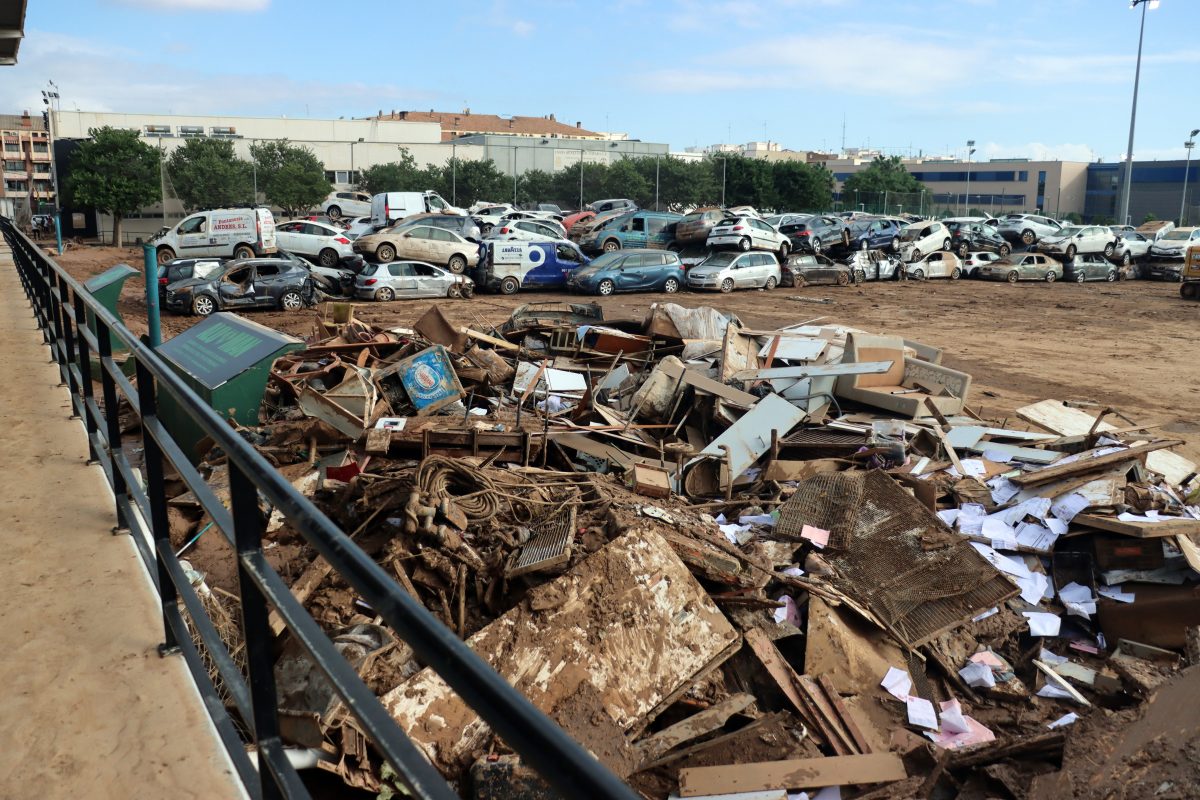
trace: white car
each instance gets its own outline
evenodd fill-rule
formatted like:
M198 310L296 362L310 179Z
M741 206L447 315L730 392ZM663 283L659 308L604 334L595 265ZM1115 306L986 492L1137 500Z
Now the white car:
M1185 228L1176 228L1170 231L1152 244L1149 251L1150 257L1167 260L1182 260L1188 247L1200 244L1200 227L1187 227Z
M899 252L903 261L916 262L926 256L941 250L946 251L950 249L952 242L951 231L940 221L926 221L911 224L901 229L900 238Z
M976 277L976 272L981 266L999 261L1003 256L995 252L987 251L968 252L965 259L962 260L962 268L964 276L970 278Z
M560 241L566 239L565 233L561 228L548 221L529 219L518 219L503 222L492 228L483 238L491 240L514 240L543 242L548 241Z
M1042 238L1036 247L1040 252L1060 256L1069 261L1077 254L1090 254L1101 253L1106 257L1112 257L1116 248L1117 235L1105 226L1092 225L1094 226L1068 226L1061 229L1058 233Z
M336 267L344 258L353 258L352 240L345 235L345 231L324 223L302 220L295 220L276 225L276 240L281 249L312 258L323 267Z
M718 252L712 254L702 262L687 271L686 280L690 290L714 290L727 293L739 288L762 288L770 290L779 285L781 278L781 266L773 253L755 252L734 253L730 252Z
M746 216L760 218L760 215L754 207L746 205L741 206L736 206L728 209L728 214L736 216Z
M332 192L321 206L321 211L332 220L337 220L343 217L352 217L369 216L371 212L371 195L359 192Z
M349 220L350 224L344 231L344 235L352 241L362 235L374 232L375 226L370 216L364 216Z
M1112 260L1117 261L1123 265L1128 265L1135 261L1144 259L1148 256L1153 242L1142 234L1136 231L1126 231L1119 234Z
M709 248L733 246L742 251L757 250L765 250L777 253L781 259L786 258L791 248L790 239L766 222L756 217L746 216L739 216L722 220L711 229L705 244Z
M1027 246L1032 246L1043 237L1052 236L1059 232L1063 227L1060 223L1050 218L1038 215L1018 213L1012 213L1000 218L997 229L1001 236L1010 241L1019 241Z
M471 213L471 216L478 220L481 228L482 234L486 236L494 226L501 222L502 218L515 210L511 205L501 204L484 205Z
M948 251L937 251L927 255L915 262L906 265L906 273L909 278L919 280L937 278L946 278L957 280L962 276L962 264L958 256Z

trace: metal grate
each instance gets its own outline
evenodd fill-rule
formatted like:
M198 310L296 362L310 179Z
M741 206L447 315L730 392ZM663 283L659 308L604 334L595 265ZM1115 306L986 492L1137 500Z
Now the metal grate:
M797 431L780 440L780 448L789 455L801 455L807 458L836 458L851 455L867 444L868 437L860 433L831 429L807 429Z
M866 606L914 647L1017 594L1017 588L977 553L966 540L944 529L935 515L881 471L822 474L801 482L795 494L781 509L776 534L796 538L805 523L830 530L827 558L838 574L833 580L840 590Z
M573 504L562 510L550 513L531 526L535 531L529 541L522 549L516 564L506 575L511 578L531 572L548 570L566 564L569 560L573 543L576 515L575 507Z

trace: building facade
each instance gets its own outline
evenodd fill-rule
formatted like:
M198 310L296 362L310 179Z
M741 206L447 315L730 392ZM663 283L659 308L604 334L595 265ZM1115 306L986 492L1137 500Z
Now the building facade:
M0 139L3 149L3 191L0 195L0 214L15 219L21 212L40 213L54 207L55 197L53 184L50 136L41 115L33 116L26 112L20 115L0 115Z
M1162 220L1172 220L1187 225L1200 225L1200 197L1196 185L1200 178L1200 162L1192 160L1133 162L1129 211L1129 224L1138 225L1149 216ZM1090 220L1116 220L1123 178L1123 163L1094 163L1088 169L1084 218Z

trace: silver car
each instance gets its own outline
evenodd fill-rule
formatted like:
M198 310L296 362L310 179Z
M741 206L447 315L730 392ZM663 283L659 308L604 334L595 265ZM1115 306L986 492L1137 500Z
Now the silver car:
M756 217L745 215L723 219L710 230L705 245L710 248L721 247L736 247L741 251L758 250L774 251L786 260L791 244L789 239L768 223Z
M430 297L468 298L474 295L474 281L464 276L455 274L443 268L419 261L397 261L384 264L366 264L355 280L354 291L355 298L384 301Z
M1018 213L1010 213L1001 218L997 227L998 233L1006 239L1013 242L1018 241L1027 246L1033 245L1043 237L1052 236L1058 233L1062 228L1061 224L1051 218L1039 215Z
M770 290L779 285L781 278L781 268L774 253L760 252L735 252L726 251L714 253L687 272L686 278L689 289L698 290L715 290L728 293L738 288L762 288Z

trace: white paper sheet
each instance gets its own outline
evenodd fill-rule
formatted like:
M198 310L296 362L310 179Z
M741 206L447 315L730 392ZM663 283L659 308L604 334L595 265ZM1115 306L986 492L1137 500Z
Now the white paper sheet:
M937 512L937 516L949 527L953 527L960 513L959 509L945 509Z
M1059 589L1059 598L1069 614L1090 619L1091 615L1096 613L1096 604L1094 595L1088 587L1073 582Z
M910 694L912 687L912 681L907 671L890 666L888 671L881 682L881 686L887 690L890 694L900 700L907 700Z
M968 686L979 688L990 688L995 686L996 682L992 669L988 665L971 661L959 671L959 675Z
M909 724L934 730L939 728L937 715L931 702L918 696L909 696L906 701L908 720Z
M973 622L977 622L997 614L999 611L998 607L993 607L971 618Z
M994 503L999 504L1005 504L1020 492L1020 487L1013 483L1007 478L1003 476L997 476L986 482L991 490L991 495Z
M1051 506L1051 512L1058 519L1069 524L1075 517L1090 505L1090 501L1083 495L1076 492L1071 492L1054 500Z
M1040 697L1055 699L1061 699L1075 701L1075 699L1070 693L1053 683L1048 682L1036 693Z
M993 548L999 550L1017 550L1017 544L1016 533L1012 526L999 519L990 516L983 521L981 528L981 534L990 541Z
M1048 528L1036 523L1020 523L1016 529L1016 539L1018 544L1024 547L1042 552L1051 552L1058 535Z
M1075 712L1070 712L1055 720L1047 725L1047 728L1054 729L1070 725L1077 721L1079 717Z
M983 458L989 461L1006 464L1012 462L1012 455L1007 452L999 450L989 450L985 448L983 452Z
M940 703L940 715L941 727L943 731L954 734L967 733L970 729L964 717L961 705L956 698Z
M1122 585L1099 587L1097 591L1099 595L1112 600L1123 603L1133 603L1135 600L1135 593L1131 592L1124 592Z
M1045 612L1022 612L1028 622L1031 635L1036 636L1058 636L1061 626L1061 621L1057 614Z

